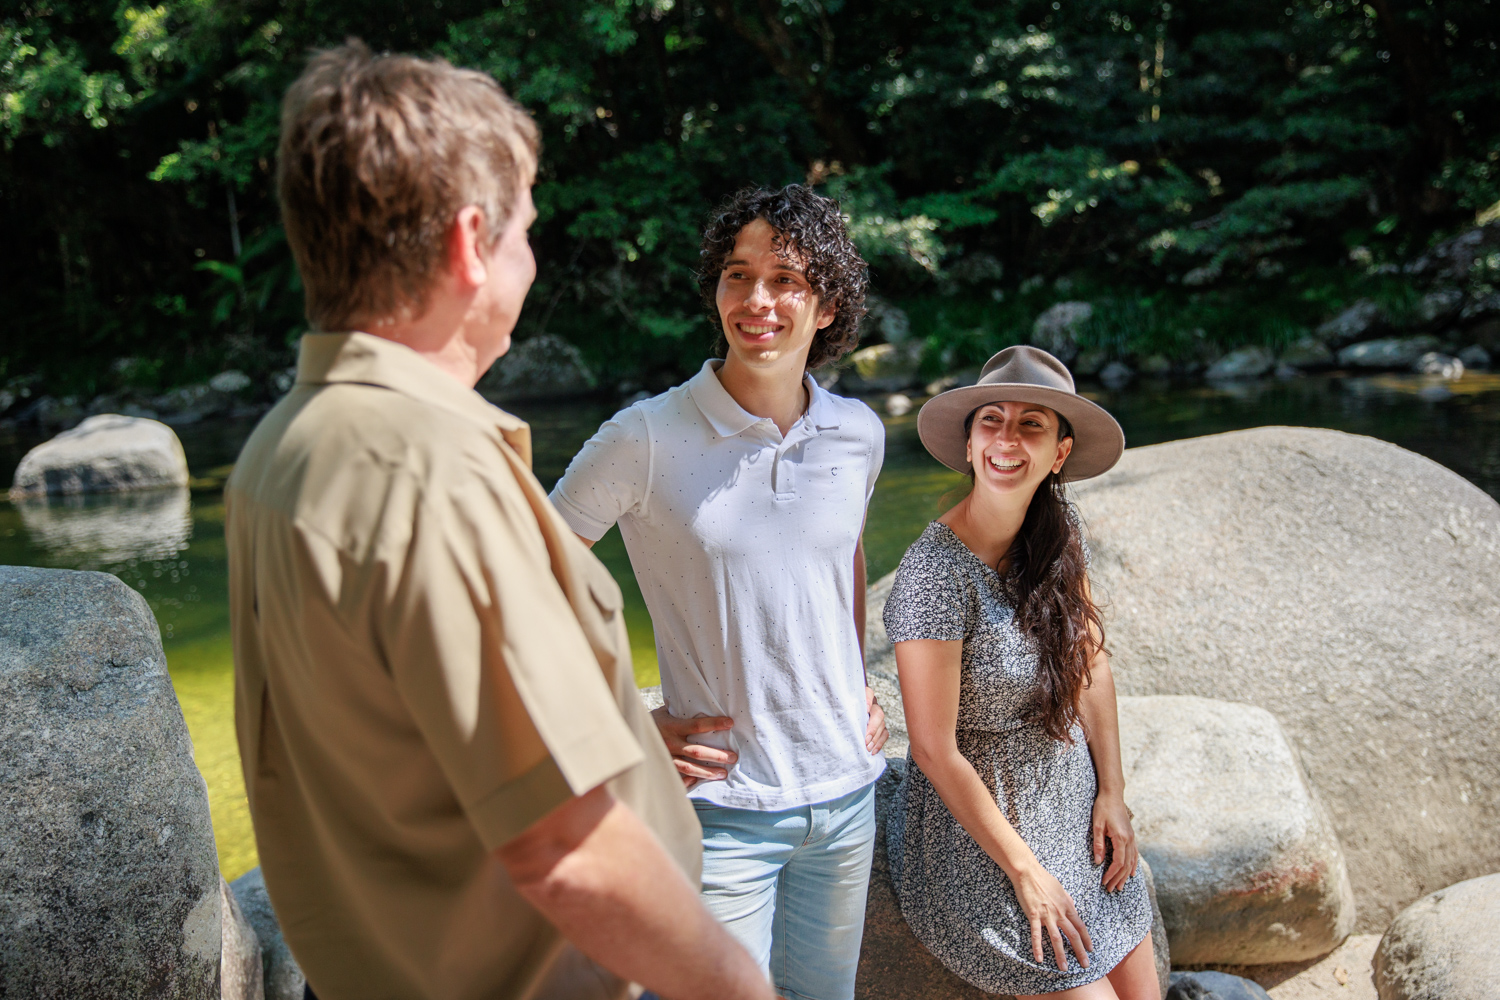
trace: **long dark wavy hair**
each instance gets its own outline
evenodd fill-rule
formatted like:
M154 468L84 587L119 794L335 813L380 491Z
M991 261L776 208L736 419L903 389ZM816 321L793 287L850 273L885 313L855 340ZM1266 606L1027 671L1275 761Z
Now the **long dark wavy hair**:
M1063 481L1059 473L1049 473L1035 491L1020 529L1009 550L1005 583L1014 607L1017 628L1032 641L1037 657L1037 697L1028 720L1041 726L1050 738L1071 743L1071 726L1081 722L1081 697L1092 681L1090 663L1097 652L1104 651L1104 628L1099 610L1087 591L1087 567L1078 515L1066 497ZM1059 414L1058 440L1074 436L1070 424ZM977 409L964 422L968 438Z
M721 322L716 302L716 292L725 261L729 259L741 228L758 218L765 219L775 232L773 245L778 254L797 253L803 260L803 274L824 305L834 305L838 312L830 325L815 334L805 366L809 371L837 361L857 346L868 281L868 269L848 233L838 203L798 183L777 190L749 187L741 189L715 209L704 229L697 276L700 292L714 328L718 330ZM720 330L719 341L722 356L723 334Z

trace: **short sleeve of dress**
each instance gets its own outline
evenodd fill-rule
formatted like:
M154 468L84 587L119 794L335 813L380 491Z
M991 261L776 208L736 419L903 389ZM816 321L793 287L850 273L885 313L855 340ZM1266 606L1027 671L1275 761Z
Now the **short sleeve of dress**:
M933 525L907 551L900 564L884 609L883 620L889 640L894 643L915 640L962 640L965 636L969 601L967 577L950 547L942 543L947 529Z

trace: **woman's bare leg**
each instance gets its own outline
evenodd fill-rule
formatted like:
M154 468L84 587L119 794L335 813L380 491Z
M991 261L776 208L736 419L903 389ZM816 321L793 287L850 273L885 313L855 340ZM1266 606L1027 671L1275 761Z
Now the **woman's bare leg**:
M1118 996L1109 979L1104 978L1084 986L1062 991L1031 996L1025 995L1018 995L1015 1000L1118 1000Z
M1105 978L1081 987L1068 990L1031 996L1019 994L1015 1000L1161 1000L1150 934L1124 958Z
M1152 939L1149 933L1107 976L1119 1000L1161 1000L1159 982L1156 969Z

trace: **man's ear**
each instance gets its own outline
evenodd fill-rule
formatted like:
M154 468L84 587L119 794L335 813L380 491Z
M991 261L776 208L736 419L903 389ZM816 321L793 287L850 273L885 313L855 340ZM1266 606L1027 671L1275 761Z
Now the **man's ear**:
M450 272L460 285L474 290L483 286L488 280L488 262L483 251L488 229L483 211L478 206L467 205L457 212L448 234L448 263Z
M836 304L822 304L820 300L820 304L816 327L818 329L825 329L834 321L838 313L838 308Z

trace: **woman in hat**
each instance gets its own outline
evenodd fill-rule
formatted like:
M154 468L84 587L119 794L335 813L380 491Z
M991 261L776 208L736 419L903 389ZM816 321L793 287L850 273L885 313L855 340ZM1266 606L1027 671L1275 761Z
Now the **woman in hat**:
M884 623L896 654L911 744L907 774L897 791L887 831L891 873L903 913L919 940L950 969L984 991L1002 994L1157 1000L1158 986L1150 938L1152 915L1123 789L1115 696L1099 613L1091 598L1081 526L1062 484L1108 471L1124 451L1124 434L1109 413L1076 393L1068 369L1045 351L1017 345L991 357L976 385L943 392L924 405L917 421L922 442L939 461L972 477L970 493L928 528L903 557L885 608Z

